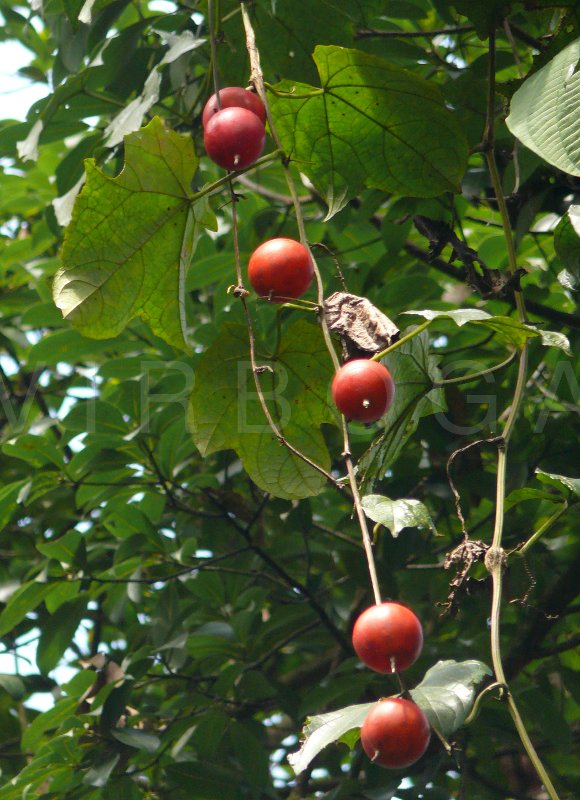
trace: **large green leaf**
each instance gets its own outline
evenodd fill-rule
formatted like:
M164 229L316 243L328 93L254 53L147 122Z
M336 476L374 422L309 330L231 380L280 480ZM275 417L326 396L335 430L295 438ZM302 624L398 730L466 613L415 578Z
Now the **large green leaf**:
M145 128L125 138L125 168L116 178L107 177L91 160L86 161L87 181L76 202L72 220L66 232L62 253L63 267L56 273L53 291L55 303L82 334L94 338L114 338L134 317L141 317L157 335L174 346L187 350L183 298L185 273L190 264L200 226L213 226L213 218L204 199L192 203L191 181L198 165L191 138L167 130L159 118L155 118Z
M276 85L277 94L270 99L272 112L284 149L313 183L328 204L328 218L337 213L364 185L400 194L424 197L434 196L446 191L458 191L467 162L467 144L459 122L451 111L447 109L437 87L377 57L355 50L330 46L318 46L313 55L320 75L321 89L287 80Z
M524 144L547 162L572 175L580 176L580 72L576 69L580 56L580 39L565 48L547 64L526 80L513 96L506 123L511 132Z
M235 449L240 456L247 472L260 487L276 496L292 499L317 494L324 484L325 477L281 444L268 424L258 399L251 371L246 329L241 325L226 324L216 341L209 347L196 368L195 385L190 402L190 429L195 443L204 456L223 449ZM327 406L324 387L329 385L331 374L330 362L319 328L303 321L299 321L288 329L280 344L276 360L258 355L258 365L265 368L261 378L261 384L267 404L277 425L291 444L323 468L329 469L329 455L317 425L332 418Z

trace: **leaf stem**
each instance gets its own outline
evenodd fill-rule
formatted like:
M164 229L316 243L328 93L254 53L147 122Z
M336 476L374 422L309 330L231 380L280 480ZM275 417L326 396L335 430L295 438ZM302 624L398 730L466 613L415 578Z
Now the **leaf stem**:
M418 335L431 324L432 320L426 320L425 322L420 324L407 334L382 351L374 355L370 360L378 361L398 348L411 339Z
M526 542L520 547L515 550L515 554L522 556L541 538L548 529L552 527L556 522L568 509L568 502L564 500L564 502L553 515L550 516Z
M434 388L442 388L449 385L456 385L470 382L500 370L509 365L515 358L518 352L514 350L509 357L499 364L493 366L482 371L451 379L446 379L433 383Z

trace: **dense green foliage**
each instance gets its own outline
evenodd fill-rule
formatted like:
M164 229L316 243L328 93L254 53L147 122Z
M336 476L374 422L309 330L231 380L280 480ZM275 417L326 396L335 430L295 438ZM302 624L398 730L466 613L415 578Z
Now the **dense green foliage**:
M0 799L38 796L71 800L232 800L293 797L497 800L572 796L579 777L573 754L579 731L575 616L578 611L578 372L572 355L580 324L574 297L580 278L580 117L579 12L576 3L443 0L273 2L106 0L51 0L16 3L0 0L1 40L19 40L31 53L25 75L47 88L24 122L0 120L0 713ZM404 673L405 686L438 730L422 760L400 773L371 765L356 740L369 703L402 690L397 678L370 672L354 655L349 635L356 617L374 601L340 418L330 399L334 366L322 324L321 299L343 290L368 299L410 337L384 358L396 384L395 401L383 420L370 426L350 424L350 444L365 515L374 529L374 556L382 596L409 604L424 624L425 644L418 661ZM220 85L246 85L251 75L243 11L254 28L270 112L268 145L257 165L228 179L204 154L201 111L218 78ZM260 243L277 235L299 239L302 223L323 282L290 307L274 305L243 291L236 270ZM557 793L545 793L513 722L514 702ZM307 745L292 761L307 717Z

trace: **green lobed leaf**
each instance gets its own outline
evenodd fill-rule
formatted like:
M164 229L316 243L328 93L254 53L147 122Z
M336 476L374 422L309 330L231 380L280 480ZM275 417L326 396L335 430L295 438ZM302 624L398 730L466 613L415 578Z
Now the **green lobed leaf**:
M198 163L190 137L167 131L159 118L154 118L145 128L125 138L125 167L116 178L107 177L91 160L86 161L87 180L76 202L72 220L66 231L62 254L63 267L56 273L53 290L54 302L83 335L99 339L114 337L135 317L140 317L167 343L187 350L184 311L184 282L201 226L214 226L204 200L192 202L191 182Z
M427 508L422 502L414 499L404 499L392 500L387 497L379 495L367 495L362 498L362 506L367 516L373 521L382 525L390 530L395 539L403 529L416 527L435 530L435 526Z
M430 197L446 191L458 191L467 161L467 144L458 119L446 108L437 86L375 56L356 50L332 46L317 46L313 55L320 77L321 89L287 80L275 86L277 93L270 100L272 114L284 149L304 174L310 179L327 203L329 219L365 186L411 196Z
M577 67L580 56L580 38L566 47L547 64L527 79L512 97L509 115L506 120L506 124L513 135L547 162L572 175L580 176L580 71Z
M384 429L359 461L359 468L363 475L363 487L369 490L375 482L382 479L386 470L395 462L405 443L415 431L421 417L443 410L443 398L440 389L433 389L433 383L438 381L440 377L435 358L429 354L429 336L424 330L396 350L385 359L386 363L395 383L394 401L387 413L382 419Z

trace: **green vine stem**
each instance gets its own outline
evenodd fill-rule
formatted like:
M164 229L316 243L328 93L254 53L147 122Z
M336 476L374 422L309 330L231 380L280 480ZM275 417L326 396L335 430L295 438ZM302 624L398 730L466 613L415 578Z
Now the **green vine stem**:
M396 342L380 352L372 356L371 360L379 361L384 357L399 348L403 344L418 335L431 324L432 320L426 320Z
M547 530L551 528L557 521L567 510L569 506L567 501L564 502L553 515L550 516L526 542L514 551L515 554L522 556L545 534Z
M374 597L377 604L381 603L381 596L370 533L362 505L350 449L350 442L347 421L342 416L343 444L343 456L346 467L354 504L361 531ZM246 45L250 60L251 70L251 80L264 104L271 135L278 150L284 151L272 117L266 92L255 35L245 1L241 1L240 5L246 37ZM312 257L317 290L317 302L320 309L319 319L326 346L334 366L335 371L339 369L340 363L322 310L324 305L324 288L320 272L316 260ZM288 188L294 208L300 241L306 248L308 245L302 208L294 180L285 159L282 162Z
M507 359L498 364L478 372L455 378L438 381L433 384L434 388L442 388L446 386L468 383L491 374L504 368L514 361L517 351L514 350Z
M559 800L558 794L529 736L505 677L501 653L500 632L500 620L504 570L508 557L502 547L505 507L506 477L508 446L525 391L527 367L527 341L521 347L518 372L514 394L508 416L498 448L495 519L492 544L486 555L485 564L492 578L491 639L491 657L496 680L506 687L505 696L508 709L526 752L546 790L552 800ZM509 217L494 153L495 135L495 73L496 65L495 30L491 30L489 38L489 64L487 110L486 121L482 145L500 216L506 244L509 268L513 276L517 270L516 254ZM526 323L526 313L523 298L519 291L514 291L519 322Z

